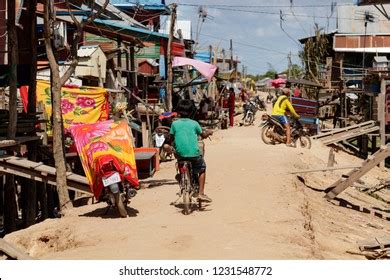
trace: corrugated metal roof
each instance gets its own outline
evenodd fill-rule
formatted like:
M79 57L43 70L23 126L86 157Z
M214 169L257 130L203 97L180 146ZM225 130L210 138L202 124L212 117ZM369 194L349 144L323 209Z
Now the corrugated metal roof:
M77 53L77 56L80 57L89 57L100 47L95 45L94 45L92 46L84 46L80 47Z

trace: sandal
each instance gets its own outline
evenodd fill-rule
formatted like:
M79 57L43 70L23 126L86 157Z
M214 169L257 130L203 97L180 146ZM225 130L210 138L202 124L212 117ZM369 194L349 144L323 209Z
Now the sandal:
M204 193L203 195L199 194L197 197L197 199L202 201L211 203L212 201L213 200L206 195Z

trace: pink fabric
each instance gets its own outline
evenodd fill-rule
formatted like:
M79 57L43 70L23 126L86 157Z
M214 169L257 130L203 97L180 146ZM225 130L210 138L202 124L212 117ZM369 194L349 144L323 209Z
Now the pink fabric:
M282 84L286 84L287 80L282 78L277 78L279 79L275 79L271 81L272 86L276 88L279 88Z
M183 57L174 57L172 64L174 68L175 67L187 65L190 65L194 67L210 82L215 73L217 69L217 66L197 60L192 59Z

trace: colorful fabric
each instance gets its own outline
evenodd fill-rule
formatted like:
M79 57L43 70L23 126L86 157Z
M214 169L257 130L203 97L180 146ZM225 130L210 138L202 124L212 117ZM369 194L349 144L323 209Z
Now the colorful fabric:
M198 136L202 133L202 129L199 124L195 121L187 118L182 118L173 122L171 127L170 134L174 136L174 143L177 154L181 157L196 157L201 155L198 142Z
M197 60L183 57L174 57L172 64L173 67L188 65L190 65L194 67L210 82L214 75L217 69L217 66Z
M64 126L65 131L68 132L70 127L73 125L88 123L94 123L100 121L107 120L109 107L107 91L103 88L95 87L85 87L70 86L66 87L62 87L61 92L62 92L61 99L61 107ZM47 119L50 120L52 113L52 104L50 86L49 82L41 81L37 81L37 104L42 103L43 104ZM47 125L47 132L50 136L52 132L52 126L50 122Z
M96 198L99 198L103 187L101 179L96 168L96 164L99 159L106 156L114 157L121 167L123 178L135 187L139 186L136 166L134 149L132 143L132 137L126 120L113 121L112 119L107 121L99 122L88 124L75 125L70 128L71 133L74 139L83 167L85 173L91 188Z

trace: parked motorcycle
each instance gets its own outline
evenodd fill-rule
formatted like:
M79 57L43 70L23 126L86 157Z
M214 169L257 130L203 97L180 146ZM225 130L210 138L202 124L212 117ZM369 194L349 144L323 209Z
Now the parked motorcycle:
M266 98L266 102L270 104L273 100L274 98L271 92L269 92Z
M160 159L161 162L167 161L168 158L172 158L173 156L173 148L171 144L169 139L170 135L170 127L162 126L160 126L156 128L154 132L153 137L155 143L155 147L159 149L159 153Z
M263 123L259 126L262 126L261 136L262 140L265 144L286 143L286 134L284 126L276 119L268 114L264 114L262 117ZM296 146L299 142L301 148L306 148L311 149L311 140L309 136L309 133L307 129L303 127L299 120L294 119L291 123L292 123L291 136L292 141Z
M117 158L111 155L105 155L96 158L95 165L98 171L96 174L100 177L97 181L102 188L101 200L106 201L110 207L109 207L107 211L113 206L117 208L118 214L122 217L127 217L126 207L128 204L130 199L134 197L137 193L136 188L130 184L126 177L128 175L124 169L121 166Z
M257 96L253 99L248 101L244 106L244 115L242 120L242 124L247 125L252 125L255 119L256 112L259 110L266 110L266 105L262 99L258 96Z

